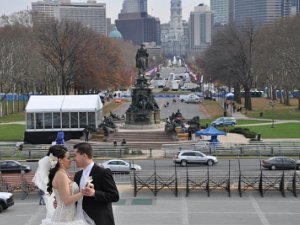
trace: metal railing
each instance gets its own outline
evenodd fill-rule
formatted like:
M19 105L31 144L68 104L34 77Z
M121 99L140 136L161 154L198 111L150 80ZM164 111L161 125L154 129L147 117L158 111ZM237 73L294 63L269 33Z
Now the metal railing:
M232 167L232 163L229 159L228 164L228 171L217 171L212 169L208 166L203 170L196 170L192 167L187 166L184 170L179 170L177 166L174 167L174 171L159 170L154 162L154 169L150 171L133 171L131 174L131 181L134 191L134 196L137 196L138 192L148 190L150 190L156 197L161 190L171 190L177 198L180 190L184 191L187 198L191 192L205 192L209 198L212 192L226 192L230 198L233 191L237 192L241 198L244 192L249 191L257 191L263 198L266 192L273 191L280 192L284 198L287 190L297 197L300 189L300 175L296 170L286 171L285 170L273 171L263 170L260 165L259 171L251 171L243 170L239 159L236 166Z

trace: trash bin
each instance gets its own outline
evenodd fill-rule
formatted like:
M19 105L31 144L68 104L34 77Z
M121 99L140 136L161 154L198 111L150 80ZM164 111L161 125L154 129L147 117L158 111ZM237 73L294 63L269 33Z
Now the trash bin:
M263 112L260 112L259 115L261 117L263 117Z
M261 141L261 134L258 133L257 136L257 141Z

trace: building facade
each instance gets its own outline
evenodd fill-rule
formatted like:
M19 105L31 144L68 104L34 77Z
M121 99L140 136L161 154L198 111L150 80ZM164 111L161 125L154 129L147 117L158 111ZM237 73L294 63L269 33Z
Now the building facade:
M42 1L32 2L32 21L34 26L39 26L48 22L49 20L53 20L55 18L54 13L54 9L59 6L60 2L57 0L56 1L50 0L46 0Z
M171 8L170 6L171 16L170 21L168 24L164 24L162 31L161 40L161 44L162 54L167 57L169 58L173 58L173 56L182 57L186 57L187 53L188 45L188 37L185 33L185 29L184 24L182 20L182 4L181 0L171 0Z
M124 0L121 12L123 14L128 13L132 13L143 12L147 13L147 0Z
M217 25L222 25L220 26L227 25L232 22L233 22L234 14L234 0L211 0L210 2L211 10L213 14L214 18L214 23Z
M94 0L89 0L85 3L74 3L69 0L62 0L58 1L49 0L45 0L32 3L33 18L33 25L40 25L44 23L50 19L54 19L60 21L67 21L80 22L85 26L89 27L98 33L106 36L107 34L106 8L106 5L102 3L98 3Z
M189 22L190 29L189 40L189 56L192 56L199 55L206 49L210 46L212 37L213 17L213 15L208 6L203 4L199 4L201 5L196 6L193 12L191 12Z
M283 17L290 16L292 15L292 0L235 0L235 11L234 13L235 23L240 26L245 24L250 21L256 25L261 25L271 23Z
M130 41L134 44L138 45L145 42L154 42L159 45L160 43L160 20L147 14L147 0L124 0L123 4L123 8L118 16L118 18L115 22L117 28L123 36L124 40Z

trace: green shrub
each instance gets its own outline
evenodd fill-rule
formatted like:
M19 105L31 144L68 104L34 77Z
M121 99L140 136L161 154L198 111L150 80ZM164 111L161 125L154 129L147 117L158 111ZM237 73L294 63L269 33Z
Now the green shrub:
M237 127L236 128L230 129L230 131L228 132L233 133L241 134L243 135L247 138L256 138L257 133L249 130L249 128Z

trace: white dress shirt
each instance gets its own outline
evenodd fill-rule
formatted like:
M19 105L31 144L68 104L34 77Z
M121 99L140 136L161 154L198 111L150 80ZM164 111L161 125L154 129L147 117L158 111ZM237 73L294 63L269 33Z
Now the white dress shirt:
M89 180L89 176L93 166L94 166L94 162L93 162L91 163L87 166L87 167L83 169L82 175L80 181L80 191L82 188L83 190L86 185L88 180ZM78 201L77 206L77 215L81 214L83 210L82 209L82 204L83 198L82 198Z

